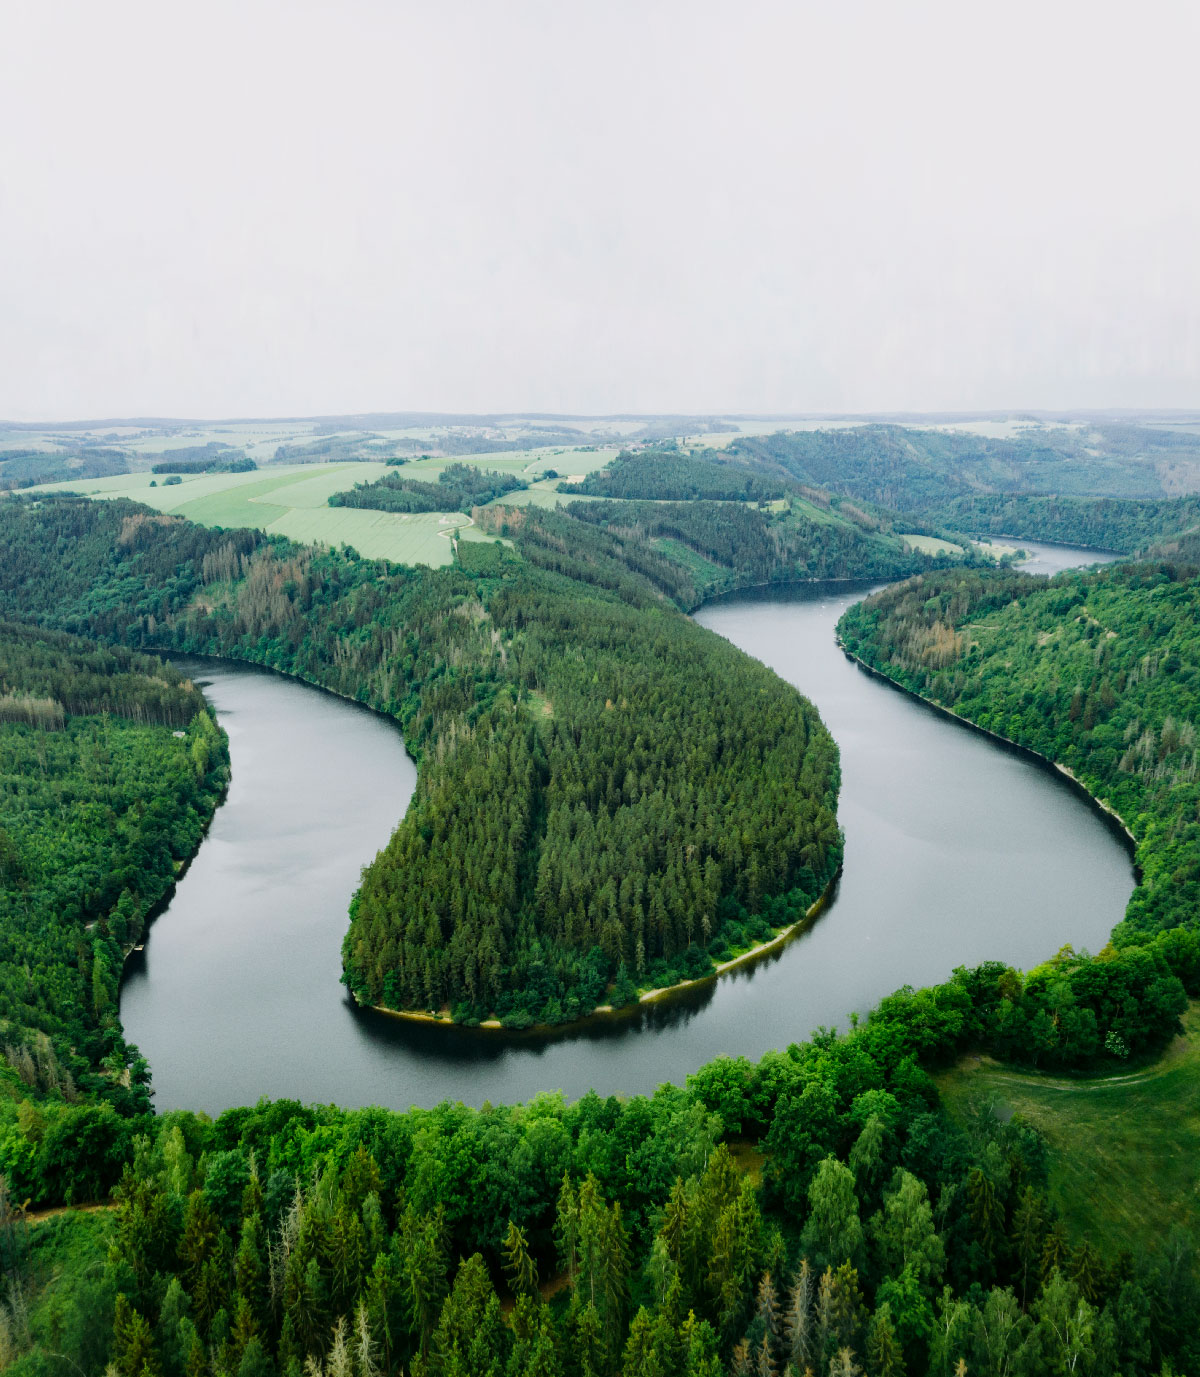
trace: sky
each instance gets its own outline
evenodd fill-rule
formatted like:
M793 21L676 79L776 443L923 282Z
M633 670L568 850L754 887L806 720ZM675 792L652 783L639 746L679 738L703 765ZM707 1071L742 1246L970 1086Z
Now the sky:
M151 3L0 0L0 418L23 420L132 416L310 415L372 410L765 413L1200 407L1199 5L1187 2L799 0L483 0Z

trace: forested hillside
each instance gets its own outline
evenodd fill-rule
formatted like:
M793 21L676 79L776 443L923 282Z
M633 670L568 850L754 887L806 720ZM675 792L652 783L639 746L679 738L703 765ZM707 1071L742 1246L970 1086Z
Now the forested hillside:
M105 649L71 636L0 622L0 1022L4 1063L29 1095L53 1094L73 1102L84 1096L108 1100L124 1111L147 1108L146 1065L124 1041L117 1015L117 990L125 952L141 938L145 919L173 884L178 866L194 852L227 780L227 749L198 692L160 661L119 647Z
M992 494L951 500L937 509L939 518L947 525L976 535L989 534L1073 544L1126 554L1157 553L1169 556L1194 543L1200 528L1200 497L1185 497L1155 501L1138 501L1101 497L1065 497Z
M415 571L270 540L254 532L217 533L121 504L61 499L0 509L0 610L124 643L236 656L299 675L397 716L422 767L416 797L390 844L365 874L345 949L347 983L359 998L405 1008L448 1010L464 1020L495 1014L514 1025L568 1019L636 988L706 972L729 942L794 921L819 895L839 865L836 750L812 708L775 675L679 614L600 531L566 576L496 546L482 546L466 568Z
M880 425L779 433L740 439L729 446L728 454L744 461L756 460L801 481L904 512L939 513L951 499L996 493L1153 499L1200 490L1200 436L1157 428L1100 424L1051 430L1036 426L1001 439L963 432Z
M577 521L601 528L627 545L639 541L688 572L692 588L688 606L727 589L754 584L800 580L852 578L895 579L920 566L932 568L952 563L910 550L879 519L848 504L820 508L808 501L794 498L783 512L766 513L751 505L702 501L682 503L642 502L571 503L567 512Z
M1048 582L1020 575L962 571L932 575L890 588L849 610L838 628L848 650L902 684L986 727L1057 760L1072 770L1093 794L1117 810L1136 837L1142 878L1115 939L1119 945L1137 945L1147 933L1197 925L1200 906L1200 786L1197 782L1196 724L1200 719L1200 581L1192 568L1146 562L1058 576Z

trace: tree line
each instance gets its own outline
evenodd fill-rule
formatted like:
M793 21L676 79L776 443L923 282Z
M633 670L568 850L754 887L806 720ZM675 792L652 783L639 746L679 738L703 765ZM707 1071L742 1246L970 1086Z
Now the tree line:
M518 476L480 468L462 463L451 463L441 472L436 483L429 483L390 472L378 480L356 483L352 489L332 494L328 500L330 505L409 513L469 511L507 493L524 489L529 485Z
M623 451L604 468L589 474L571 490L584 494L625 500L640 499L683 501L707 500L760 502L782 498L788 486L778 475L774 476L717 457L717 453L695 455L676 450L660 449L635 453Z

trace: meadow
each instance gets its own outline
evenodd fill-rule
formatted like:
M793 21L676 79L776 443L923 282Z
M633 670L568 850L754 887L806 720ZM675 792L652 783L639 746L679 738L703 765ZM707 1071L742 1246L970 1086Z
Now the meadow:
M929 555L950 554L962 554L962 546L940 538L917 534L896 532L897 538L913 549Z
M970 1058L936 1078L948 1108L966 1124L977 1106L990 1104L1001 1120L1018 1114L1043 1132L1049 1146L1049 1198L1062 1215L1073 1240L1088 1237L1114 1260L1123 1250L1157 1247L1176 1224L1200 1236L1200 1005L1193 1003L1184 1019L1185 1031L1153 1065L1102 1078L1060 1077L1017 1071L985 1058Z

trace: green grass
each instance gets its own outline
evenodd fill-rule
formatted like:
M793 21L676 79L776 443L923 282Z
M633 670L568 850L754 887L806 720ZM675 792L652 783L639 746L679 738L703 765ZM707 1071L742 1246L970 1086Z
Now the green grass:
M950 554L960 554L964 551L960 545L938 538L916 534L896 532L896 537L912 548L920 552L931 555Z
M453 549L448 533L468 520L462 514L405 514L326 506L328 495L380 477L385 470L379 463L360 463L278 466L249 473L188 476L178 485L149 487L153 475L140 473L86 482L63 482L25 491L69 490L101 498L127 497L211 527L253 527L306 543L330 545L350 544L365 556L436 567L452 563Z
M962 1116L973 1102L994 1100L998 1113L1016 1112L1043 1132L1050 1146L1050 1196L1074 1238L1086 1236L1114 1256L1133 1246L1151 1248L1179 1223L1200 1237L1200 1004L1193 1004L1184 1020L1186 1031L1155 1064L1123 1074L1097 1079L1059 1078L1019 1072L982 1059L972 1059L937 1078L950 1112Z
M465 513L406 514L327 506L329 496L392 471L376 461L347 463L267 466L248 473L188 475L179 483L164 487L162 477L142 472L95 480L71 480L23 490L30 495L42 491L71 491L99 498L126 497L210 527L253 527L301 542L334 546L349 544L366 557L439 567L453 562L452 530L468 525ZM607 463L617 451L611 449L583 452L571 449L549 449L509 454L463 456L410 462L402 468L404 476L432 482L451 463L463 462L532 479L532 488L513 494L512 498L544 507L578 498L567 484L563 492L556 491L557 480L540 480L537 475L546 468L578 475ZM467 540L483 538L473 531L460 537Z
M683 543L670 537L659 537L652 540L651 544L674 562L683 566L700 584L717 583L731 578L731 570L702 556Z

